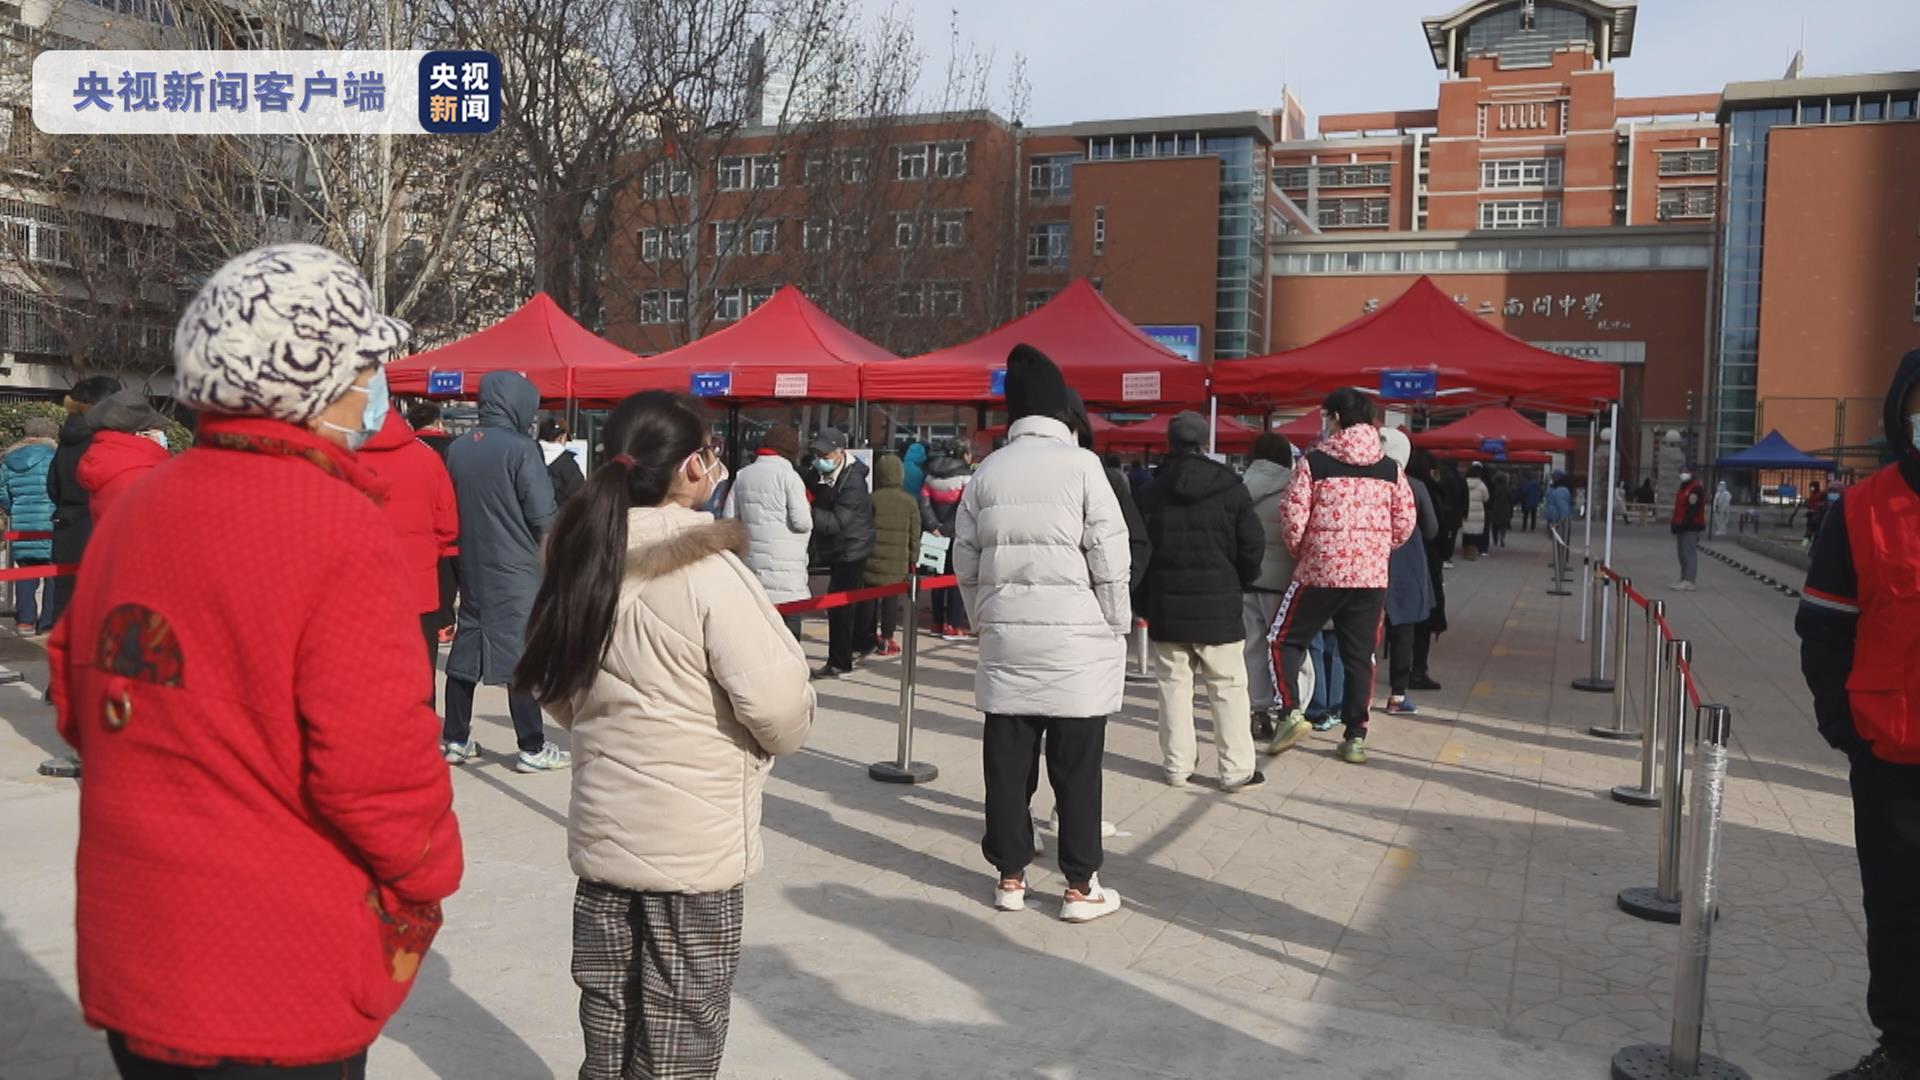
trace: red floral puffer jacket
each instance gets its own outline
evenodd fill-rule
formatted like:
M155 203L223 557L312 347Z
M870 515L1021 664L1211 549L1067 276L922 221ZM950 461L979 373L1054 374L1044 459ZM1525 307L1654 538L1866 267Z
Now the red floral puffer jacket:
M1280 508L1283 534L1288 550L1297 557L1292 582L1307 587L1350 588L1386 588L1389 580L1388 564L1392 551L1410 537L1418 524L1417 504L1400 466L1383 456L1378 428L1362 423L1339 431L1301 459Z

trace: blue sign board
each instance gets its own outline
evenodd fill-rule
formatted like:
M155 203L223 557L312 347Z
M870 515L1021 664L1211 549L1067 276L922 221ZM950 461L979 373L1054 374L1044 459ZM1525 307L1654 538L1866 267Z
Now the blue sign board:
M1139 329L1163 347L1190 362L1198 362L1200 358L1201 340L1200 327L1196 325L1141 325Z
M463 373L456 371L429 371L427 391L430 396L457 396L463 393Z
M1501 438L1486 438L1481 441L1480 449L1482 453L1489 455L1498 460L1505 460L1508 448L1506 440Z
M501 63L495 55L485 50L426 51L419 60L418 77L419 82L418 121L427 134L482 134L494 131L501 120Z
M991 374L990 395L996 397L1005 397L1006 377L1006 369L994 369Z
M1423 400L1435 398L1438 392L1437 370L1383 370L1380 374L1380 396L1387 400Z
M692 396L704 398L731 396L731 372L716 372L710 373L694 372L690 378Z

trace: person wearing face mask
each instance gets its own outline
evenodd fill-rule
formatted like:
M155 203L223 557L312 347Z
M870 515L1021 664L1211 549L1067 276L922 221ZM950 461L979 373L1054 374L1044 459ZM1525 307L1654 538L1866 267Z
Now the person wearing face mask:
M1866 929L1868 1019L1880 1033L1878 1047L1833 1080L1913 1080L1920 1075L1920 857L1920 664L1920 601L1910 584L1920 575L1920 349L1907 353L1898 366L1884 404L1884 432L1896 460L1854 486L1829 514L1815 541L1794 627L1801 640L1801 663L1821 736L1850 759L1850 782Z
M1719 481L1713 496L1711 514L1711 534L1717 538L1726 534L1731 518L1732 496L1726 481Z
M117 392L95 406L85 415L93 436L76 470L76 478L89 495L91 514L96 522L103 519L120 496L153 468L172 458L164 442L152 437L157 434L164 441L164 420L150 405L141 391L128 389Z
M85 568L48 649L60 732L84 757L75 911L79 997L88 1023L102 1029L122 1077L274 1075L365 1078L368 1048L404 1000L441 921L440 902L458 888L464 864L448 769L435 749L436 720L422 700L430 673L419 652L415 615L391 581L402 552L378 505L384 487L351 453L384 399L378 373L406 342L407 325L382 314L355 264L320 247L283 243L243 253L212 274L182 316L173 341L175 398L201 414L196 446L132 483L96 523Z
M816 705L804 654L746 564L748 528L695 510L710 501L723 471L700 417L667 393L631 396L612 411L605 432L610 460L561 511L514 685L551 710L581 750L568 815L568 859L579 880L573 905L573 977L579 988L585 1059L578 1074L584 1080L659 1077L711 1080L720 1070L742 940L744 882L762 867L761 795L774 758L798 752L810 731Z
M539 543L556 516L554 493L542 452L528 433L539 403L539 392L525 376L508 370L485 374L479 388L479 426L450 445L447 458L459 512L461 598L454 641L447 658L446 716L443 734L444 752L449 764L464 765L479 759L482 750L470 729L477 685L506 686L520 658L524 632L540 579ZM509 689L508 706L518 748L514 769L525 773L567 769L571 756L545 738L540 707L532 696Z
M1676 495L1670 527L1676 539L1681 578L1670 587L1676 591L1695 592L1698 567L1698 550L1701 533L1705 531L1708 500L1704 487L1688 466L1679 473L1680 485Z
M402 543L406 556L404 584L412 606L418 611L429 666L437 666L441 626L441 563L455 548L459 533L459 521L452 481L438 453L420 439L398 412L388 411L378 431L359 453L362 464L388 483L391 492L382 507ZM428 702L436 701L433 686L428 686Z
M829 593L860 589L867 561L875 546L875 523L868 468L849 453L847 435L830 427L817 434L810 444L818 477L812 509L815 535L830 566ZM829 653L827 663L814 673L820 678L836 678L854 670L854 610L849 605L829 610Z

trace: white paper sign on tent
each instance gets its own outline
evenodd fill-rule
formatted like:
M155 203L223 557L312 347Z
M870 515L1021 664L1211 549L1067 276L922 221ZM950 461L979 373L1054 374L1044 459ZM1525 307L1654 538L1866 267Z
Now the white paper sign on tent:
M1127 401L1158 401L1161 397L1161 377L1159 372L1147 372L1145 373L1125 373L1122 377L1122 400Z
M809 375L805 373L780 373L775 376L774 397L779 398L806 397L809 391Z

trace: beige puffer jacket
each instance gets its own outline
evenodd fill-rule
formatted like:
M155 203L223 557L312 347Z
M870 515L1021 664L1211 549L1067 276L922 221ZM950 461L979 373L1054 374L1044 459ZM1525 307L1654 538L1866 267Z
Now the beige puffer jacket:
M740 523L674 506L630 511L628 557L611 643L591 688L553 712L573 733L573 775L568 853L573 871L583 879L639 891L690 893L722 891L743 883L761 867L761 795L772 757L798 751L810 730L816 704L804 656L745 563L746 531Z

